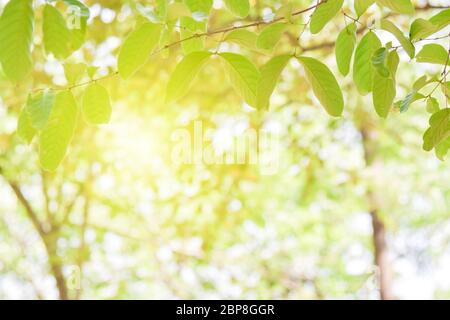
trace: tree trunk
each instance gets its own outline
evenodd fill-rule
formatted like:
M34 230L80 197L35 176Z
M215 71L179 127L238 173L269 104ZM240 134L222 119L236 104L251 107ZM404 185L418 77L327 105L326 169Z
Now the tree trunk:
M389 251L386 239L386 230L385 225L380 216L379 212L379 208L376 195L374 190L369 190L366 195L373 228L373 239L374 261L376 268L376 275L379 291L379 298L383 300L393 300L394 296L392 292L392 270L389 255ZM366 167L374 171L379 169L381 166L380 162L376 160L376 131L368 125L367 125L360 130L362 137Z

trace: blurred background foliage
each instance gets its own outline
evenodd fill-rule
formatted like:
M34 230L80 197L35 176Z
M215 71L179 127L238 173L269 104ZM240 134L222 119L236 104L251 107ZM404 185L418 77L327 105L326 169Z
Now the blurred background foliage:
M360 97L351 81L338 76L346 103L344 115L337 119L330 118L317 103L297 62L291 62L282 75L267 112L259 112L245 105L232 89L218 62L213 61L204 68L186 97L174 104L164 103L165 87L178 59L179 45L153 57L134 77L125 81L113 76L101 81L111 94L113 114L110 124L98 128L79 123L69 154L55 173L45 172L39 167L35 145L27 146L15 134L18 115L31 88L67 85L61 62L43 53L38 27L33 50L34 70L29 80L12 86L4 77L0 83L0 298L83 299L161 298L290 299L379 298L381 286L374 244L374 212L385 232L384 236L392 277L387 285L395 298L450 298L450 165L421 150L422 136L429 118L424 105L414 103L406 113L395 113L386 121L376 116L369 97ZM248 128L265 128L276 135L280 146L280 167L274 175L263 175L257 165L177 165L172 162L173 132L181 128L191 130L195 120L214 130L214 139L219 147L225 145ZM116 58L121 43L129 32L144 19L136 8L137 4L152 7L153 1L85 0L91 11L85 45L68 59L96 66L99 77L116 70ZM343 15L339 15L320 34L312 36L306 29L301 39L303 49L320 45L311 55L326 63L337 76L333 47L319 44L333 42L346 23ZM398 79L401 89L397 97L406 96L414 81L424 74L435 74L438 68L410 64L403 54ZM288 1L263 0L251 2L250 20L268 16ZM212 29L229 25L237 19L221 7L221 1L216 1L208 24ZM228 49L246 52L259 67L271 56L222 42ZM291 48L291 39L287 34L274 51L282 53ZM395 23L407 29L412 20L410 16L396 15ZM220 36L206 38L207 48L215 48L221 40ZM363 19L369 20L384 13L374 6ZM430 17L437 10L417 10L416 17ZM289 1L296 8L306 8L312 1ZM428 4L448 5L447 1L429 1ZM82 93L82 87L72 90L78 98ZM418 7L426 5L426 1L416 1ZM36 20L40 19L42 12L36 9ZM351 12L349 0L344 10ZM308 14L298 19L308 20Z

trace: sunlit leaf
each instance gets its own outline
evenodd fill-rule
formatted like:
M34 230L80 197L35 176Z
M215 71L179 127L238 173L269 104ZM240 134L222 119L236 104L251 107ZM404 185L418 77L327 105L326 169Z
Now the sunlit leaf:
M426 152L431 150L442 141L450 136L450 108L446 108L437 112L432 115L429 121L430 126L425 133L423 137L423 148Z
M187 39L192 37L192 39L182 42L182 47L183 51L186 55L192 52L198 51L202 51L205 45L205 41L204 37L196 37L193 35L201 33L206 31L206 23L202 21L197 21L190 17L180 17L181 37L183 39Z
M258 37L255 33L245 29L237 29L228 33L223 41L227 41L236 43L240 45L251 49L255 48L257 39Z
M111 116L112 110L108 91L104 87L97 83L91 83L86 89L83 96L82 107L82 111L84 118L88 123L96 125L101 124L105 124L109 122Z
M377 4L381 5L380 6L388 8L395 12L407 14L413 14L415 11L414 5L412 4L410 0L376 0Z
M325 64L313 58L307 57L300 57L298 58L304 67L308 79L315 95L330 115L335 116L340 116L342 113L344 104L341 90L334 76Z
M18 118L17 131L18 136L26 142L29 143L31 142L37 131L31 124L28 113L25 106L25 108L23 108Z
M357 88L361 95L365 95L369 93L372 89L372 84L373 78L374 68L371 62L372 57L374 52L381 47L381 43L377 36L372 32L368 32L361 40L356 49L353 68L353 78Z
M375 3L375 0L354 0L354 7L356 14L357 12L358 17L363 15L370 6L374 3Z
M213 2L213 0L184 0L184 2L190 10L192 12L198 12L209 13L209 12L211 9Z
M48 54L52 53L56 58L63 59L67 57L70 53L70 33L68 29L64 18L60 12L54 7L48 4L44 6L43 21L43 41L45 49Z
M118 66L119 74L124 78L128 78L132 75L148 60L149 56L156 46L158 44L161 32L161 27L162 26L150 23L145 23L129 35L125 41L118 56Z
M228 76L234 88L245 101L248 104L252 106L256 106L257 98L257 90L260 78L260 73L253 63L243 56L235 53L221 53L220 55L224 60Z
M400 43L411 59L414 58L415 52L415 48L409 39L405 37L401 30L396 27L392 22L386 19L382 19L384 20L381 20L381 28L389 32L395 36Z
M284 31L286 30L287 26L285 23L276 23L266 27L260 34L257 39L257 40L256 44L258 48L269 50L271 49L277 44L281 37Z
M73 85L74 84L81 78L86 71L87 66L83 63L65 63L64 66L64 72L67 80L69 84Z
M226 7L234 14L239 17L244 18L248 16L250 8L249 1L250 0L224 0Z
M0 18L0 61L3 67L3 71L10 80L17 81L24 79L28 75L32 68L31 53L32 35L33 31L34 17L32 5L32 0L11 0L6 5Z
M170 79L167 89L167 101L173 101L178 99L185 95L189 89L195 77L207 60L211 55L211 52L194 52L183 58L183 59L177 66Z
M433 114L439 111L440 109L439 104L436 98L431 97L427 99L427 101L426 108L427 112Z
M65 157L67 150L73 136L77 121L78 110L75 99L70 91L63 91L56 96L55 103L48 121L39 136L39 156L41 165L45 170L52 171L56 170L59 165Z
M436 64L446 65L448 61L448 56L449 54L445 48L440 45L436 44L426 44L422 49L417 55L416 58L417 62L423 63L427 63Z
M372 64L375 69L379 74L380 75L384 77L388 77L390 74L389 68L388 70L387 65L387 60L388 52L387 48L383 47L378 49L374 52L374 53L371 60Z
M444 161L447 154L450 149L450 136L439 143L435 148L435 153L438 159L439 159L442 161Z
M261 77L258 86L257 109L267 109L269 105L270 98L275 88L281 73L292 56L290 55L281 55L274 57L265 64L261 69Z
M29 95L27 102L26 109L29 116L30 123L34 128L38 129L42 129L46 124L54 104L55 95L53 91L46 90L33 95Z
M321 31L326 24L337 14L342 7L344 0L328 0L317 7L314 12L311 18L310 26L311 34L315 34Z
M446 27L450 24L450 8L441 11L427 20L420 18L416 19L411 25L410 30L410 34L411 40L416 40L425 38L437 32Z
M356 42L356 24L352 23L345 28L340 32L336 41L336 61L338 68L342 75L346 76L349 73L351 60L352 58Z

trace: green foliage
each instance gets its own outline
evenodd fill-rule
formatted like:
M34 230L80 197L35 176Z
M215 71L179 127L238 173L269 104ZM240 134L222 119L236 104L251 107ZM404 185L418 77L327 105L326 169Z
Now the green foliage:
M417 62L424 63L437 64L446 65L448 61L448 54L449 54L441 45L435 44L426 44L422 49L417 55L416 58Z
M371 61L373 66L379 75L383 77L387 77L390 75L390 71L387 67L387 60L388 52L387 48L383 47L375 51L372 57Z
M433 114L430 118L429 123L430 127L426 131L423 137L423 149L426 151L430 151L444 140L450 136L450 108L445 108Z
M386 118L390 111L396 96L396 89L395 76L397 69L399 60L397 52L393 51L386 55L387 51L385 47L375 51L372 61L376 60L375 67L377 71L373 73L373 79L372 98L376 113L381 117ZM380 62L380 56L383 56L383 60L382 65Z
M125 79L131 76L148 60L149 56L156 46L158 44L161 30L161 26L150 23L145 23L137 29L132 32L127 38L124 43L119 54L118 61L118 66L119 74Z
M315 59L308 57L300 57L298 58L304 67L308 79L311 85L315 95L328 113L332 116L340 116L343 111L344 103L341 90L332 72L328 69L326 65Z
M384 20L381 20L381 28L389 32L395 36L400 43L411 59L413 59L415 55L415 48L409 39L405 37L401 30L390 21L386 19L382 19Z
M274 57L265 64L261 69L261 75L258 86L257 105L257 109L268 109L271 96L275 88L281 73L292 56L290 55L281 55Z
M435 153L437 157L438 158L442 161L444 161L447 154L450 149L450 136L439 143L435 148Z
M431 97L427 99L426 108L427 112L433 114L439 111L440 110L439 105L439 104L436 98Z
M97 83L91 83L86 89L83 96L82 107L82 112L85 120L88 123L96 125L109 123L112 111L110 100L108 92L104 87Z
M194 52L184 57L182 61L178 64L169 81L167 89L167 101L173 101L178 99L184 96L188 91L195 77L205 63L212 54L209 52L203 52Z
M0 18L0 60L4 72L9 79L13 81L18 81L24 79L30 72L32 68L31 53L32 36L34 21L34 14L32 6L32 0L11 0L6 5Z
M276 23L266 27L260 34L257 39L256 44L258 48L267 50L271 50L279 41L284 31L286 30L287 26L285 23Z
M372 101L377 114L383 118L387 117L393 104L404 114L415 101L427 99L427 110L436 112L435 98L420 91L433 81L437 83L432 95L441 83L442 94L448 98L448 85L442 75L429 78L421 76L404 97L394 104L397 90L396 73L400 59L397 51L405 51L411 59L416 58L416 62L448 66L448 51L439 43L446 36L426 40L434 42L425 44L416 56L415 51L416 43L448 26L450 22L450 9L443 9L429 18L418 18L409 26L409 38L405 36L404 23L378 17L374 23L364 13L374 4L390 12L413 15L414 5L410 0L355 0L352 4L358 18L353 18L342 0L319 1L308 8L294 9L294 3L282 3L272 8L275 14L273 19L256 20L252 17L260 16L261 8L250 1L227 0L222 3L236 17L234 22L228 13L223 21L220 15L223 11L213 8L213 0L186 0L174 1L158 0L151 5L135 4L130 7L138 14L137 26L124 41L117 56L117 72L110 67L110 74L103 78L109 78L118 74L124 79L128 79L147 63L151 56L156 70L175 61L179 61L167 85L166 102L176 101L186 95L200 70L212 54L220 57L231 85L243 101L263 112L270 109L270 99L290 58L301 54L300 60L313 92L331 116L341 116L344 104L340 85L328 67L317 59L303 56L302 51L314 51L334 46L337 69L343 76L347 76L353 63L353 83L362 96L372 93ZM88 7L80 0L50 0L41 6L43 16L37 15L42 27L42 44L37 41L35 46L63 61L64 73L69 85L64 89L77 89L86 86L83 97L82 110L86 121L92 124L103 124L109 122L111 111L108 90L97 82L96 75L105 70L102 66L98 68L87 61L94 60L87 48L83 48L90 14ZM6 5L0 18L0 58L3 74L12 81L23 80L32 68L31 55L34 14L31 0L11 0ZM33 91L25 108L28 118L19 116L18 132L28 142L33 136L27 125L38 131L44 129L52 110L55 95L52 90ZM323 43L315 43L315 35L309 46L302 43L303 28L316 35L342 10L344 22L336 39ZM376 34L377 30L385 30L394 35L402 47L381 42ZM68 58L73 51L81 48L80 55ZM70 7L80 9L70 13L62 9ZM75 29L71 23L74 17L79 23ZM96 34L92 36L97 42L102 36ZM222 73L217 72L218 81L222 81ZM298 20L303 15L305 26ZM240 45L227 48L232 42ZM99 26L93 20L93 30ZM90 77L91 81L85 81L86 75ZM57 87L55 92L65 88ZM361 32L362 38L357 40Z
M70 36L70 32L62 15L56 8L48 4L44 6L43 21L43 40L45 49L48 54L52 53L56 58L63 59L67 57L70 53L70 43L71 39Z
M25 106L25 108L23 108L19 116L17 127L17 135L27 143L31 143L32 140L36 133L36 129L31 125L30 119L27 111Z
M324 27L339 11L342 7L344 0L328 0L317 7L313 14L311 18L310 27L311 33L316 34L320 32Z
M371 60L374 52L381 47L381 43L377 36L372 32L368 32L361 40L356 49L353 68L353 78L357 88L361 95L365 95L372 91L372 85L374 70Z
M213 2L213 0L184 0L184 2L188 7L192 13L198 12L202 12L203 13L208 14L211 9ZM161 1L164 3L167 1Z
M410 37L412 41L422 39L427 37L435 33L444 28L450 24L450 7L449 9L443 10L429 19L427 20L420 18L413 21L410 28Z
M409 0L376 0L377 4L384 7L391 9L393 11L400 13L409 14L413 14L415 11L414 7L411 1Z
M64 66L64 72L67 80L70 85L74 85L83 75L86 71L87 67L84 63L65 63Z
M354 7L355 11L358 16L358 17L362 16L371 5L375 3L375 0L354 0Z
M259 36L252 32L245 29L237 29L228 33L225 38L224 41L233 42L238 44L241 46L246 47L250 49L254 49L256 46L256 42Z
M336 62L338 67L341 74L345 76L349 73L351 61L356 43L356 30L357 28L355 23L350 24L340 32L336 41L336 50L335 48L336 56Z
M248 16L250 8L249 1L250 0L224 0L225 4L230 11L237 16L244 18Z
M45 126L47 122L54 104L55 95L53 91L49 90L45 90L33 95L30 94L27 101L26 110L28 114L31 126L37 129L41 129Z
M39 135L39 157L41 165L45 170L54 171L59 165L65 156L68 148L73 136L77 120L78 110L75 99L70 91L64 91L56 95L55 100L54 107L47 123Z
M245 57L241 55L233 53L220 53L219 55L223 58L226 71L231 82L235 90L244 100L248 105L256 107L257 101L257 93L260 77L260 73L253 63Z
M180 17L180 25L181 29L180 33L182 39L190 39L181 43L184 54L188 54L195 51L200 51L204 49L205 43L204 38L194 36L197 34L206 31L206 23L203 21L197 21L190 17Z

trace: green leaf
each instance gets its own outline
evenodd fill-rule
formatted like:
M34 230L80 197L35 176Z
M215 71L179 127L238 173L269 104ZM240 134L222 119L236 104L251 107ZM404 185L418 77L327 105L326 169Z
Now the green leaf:
M60 12L54 7L48 4L44 6L43 21L43 41L46 52L48 54L52 53L57 59L63 59L67 57L71 52L70 45L70 33L68 29L64 18Z
M357 12L358 17L362 16L370 6L374 3L375 3L375 0L355 0L354 3L354 7L356 14Z
M131 33L124 42L118 57L118 71L122 78L128 78L132 75L148 60L149 56L157 44L158 44L161 32L161 27L162 26L150 23L145 23Z
M37 131L31 124L26 108L27 107L23 108L18 118L17 131L18 136L26 142L30 144Z
M414 20L410 28L410 35L411 41L417 40L428 37L430 35L436 32L436 27L434 24L427 20L421 18L417 18L419 19Z
M208 14L210 12L213 2L213 0L184 0L184 2L190 10L193 13L200 12Z
M252 49L256 47L256 43L258 36L253 32L243 29L236 29L227 34L227 35L224 40L224 41L233 42L245 47Z
M372 57L371 61L373 66L380 76L385 77L389 77L390 73L389 69L387 67L387 60L388 52L387 48L383 47L375 51Z
M418 100L421 100L425 98L425 96L421 94L414 91L410 93L405 97L405 98L398 103L398 107L399 107L401 113L402 113L406 112L411 104Z
M439 105L439 104L436 98L432 97L431 97L427 99L427 101L426 108L427 112L433 114L439 111L440 110Z
M257 104L257 109L268 109L271 96L276 86L278 80L283 70L292 56L290 55L280 55L273 58L266 63L261 69L261 77L259 81L258 87Z
M415 54L415 48L409 39L405 37L401 30L396 27L391 21L384 19L382 20L381 21L381 28L389 32L395 36L400 43L411 59L413 59Z
M446 64L448 60L448 54L449 54L446 49L440 45L436 44L426 44L422 49L417 55L416 58L417 62L423 63L427 63L436 64L446 65Z
M192 37L192 39L182 42L181 44L184 54L186 55L192 52L204 50L205 45L205 41L204 37L197 37L193 36L196 34L202 33L206 31L206 23L202 21L197 21L190 17L180 17L180 25L181 29L180 33L181 35L181 39L186 39Z
M340 116L342 113L344 104L341 90L334 76L325 64L313 58L307 57L299 57L298 59L304 67L306 75L311 85L315 95L330 115L335 116Z
M380 72L381 67L377 67L377 71L373 73L373 79L372 98L375 109L378 115L383 118L387 117L392 106L396 95L396 83L395 78L398 66L399 61L399 57L396 51L392 51L388 53L384 63L387 70L387 75L382 73L383 71ZM380 51L384 48L381 48L376 51ZM374 53L374 57L377 55Z
M249 1L247 0L224 0L226 7L235 15L240 17L241 18L245 18L248 16L250 8Z
M87 67L84 63L65 63L64 66L64 72L67 80L70 85L72 85L76 83L83 75L86 71Z
M287 26L285 23L276 23L266 27L260 34L257 39L257 40L256 44L258 48L268 50L272 49L279 41Z
M84 44L87 27L87 22L90 16L90 12L88 7L81 2L77 0L62 0L69 6L70 10L66 19L70 34L70 44L72 50L77 50Z
M387 59L387 67L390 73L390 77L394 80L394 83L396 79L396 75L398 67L400 61L399 56L396 50L392 50L394 51L389 52Z
M400 13L409 14L414 14L415 10L414 6L413 5L410 0L376 0L377 4L383 7L389 8L393 11Z
M323 28L339 11L342 7L344 0L328 0L318 6L311 17L310 28L312 34L316 34L320 32Z
M25 78L30 72L32 68L31 51L34 17L32 5L32 0L11 0L6 5L0 18L0 61L3 67L3 71L8 78L13 81L19 81Z
M176 67L169 81L167 89L167 100L172 101L176 100L184 96L188 91L193 81L200 70L205 63L212 54L209 52L193 52L183 58L183 59Z
M419 78L414 82L413 87L414 91L416 91L416 92L420 90L426 85L427 85L428 81L427 76L425 75Z
M260 78L260 73L253 63L243 56L235 53L220 53L219 55L223 58L226 63L224 64L229 78L235 90L244 100L248 104L255 107L257 102L257 91Z
M381 43L377 36L372 32L368 32L361 40L356 49L353 68L353 78L357 88L361 95L365 95L372 91L372 85L374 69L371 60L374 52L381 47Z
M46 170L51 171L55 171L65 156L69 145L72 139L76 125L78 116L78 110L75 99L70 91L64 91L56 95L54 107L49 118L48 122L42 131L39 136L39 155L41 166Z
M35 129L41 129L45 126L47 122L54 104L55 96L54 92L46 90L38 93L34 95L29 95L26 107L27 112L29 117L30 123Z
M450 8L441 11L437 14L427 20L420 18L415 20L411 25L410 30L410 34L411 40L423 39L437 32L446 27L450 24Z
M448 137L448 138L440 142L435 148L435 153L439 160L444 161L447 154L450 148L450 137Z
M386 118L390 110L396 95L396 88L394 80L390 77L384 77L377 72L373 74L374 79L373 80L372 100L377 114L382 118Z
M450 8L448 8L446 9L441 11L435 15L430 18L429 20L432 24L436 26L437 29L436 32L444 28L450 24Z
M336 41L336 60L340 73L345 76L349 73L351 60L354 50L356 43L356 30L357 28L355 23L350 24L340 32Z
M423 137L423 148L426 152L431 150L442 141L450 136L450 108L445 108L435 113L431 116L429 121L430 127L426 131Z
M82 105L82 112L87 123L96 125L109 123L112 111L110 100L108 92L104 87L97 83L93 83L88 86L85 91L83 96Z

